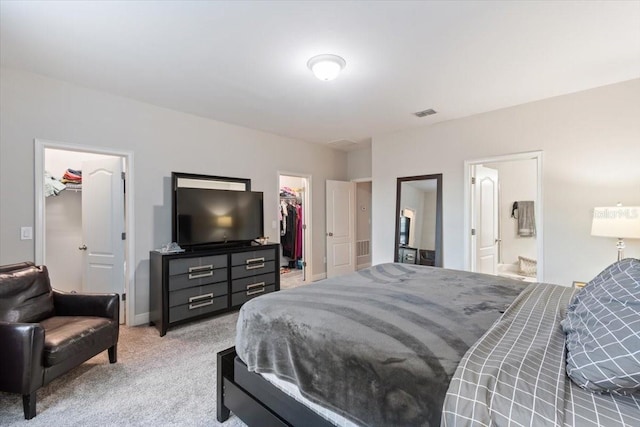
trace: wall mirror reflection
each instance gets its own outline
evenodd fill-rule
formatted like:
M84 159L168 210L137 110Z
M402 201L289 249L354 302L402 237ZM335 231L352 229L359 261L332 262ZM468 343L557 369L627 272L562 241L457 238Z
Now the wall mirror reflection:
M397 178L396 224L395 243L395 262L442 267L442 174L434 174L408 177Z

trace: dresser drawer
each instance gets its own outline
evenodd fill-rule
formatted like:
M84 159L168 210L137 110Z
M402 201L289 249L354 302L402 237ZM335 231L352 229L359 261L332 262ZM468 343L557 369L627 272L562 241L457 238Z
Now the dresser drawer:
M220 310L227 308L228 300L227 295L217 297L201 302L181 305L169 308L169 322L171 323Z
M183 274L189 274L193 276L204 274L211 270L227 267L227 255L216 255L214 256L210 256L187 258L174 259L169 261L169 275L171 276Z
M272 249L263 249L261 250L256 250L247 252L235 253L231 255L231 266L237 266L253 264L258 264L267 261L275 261L275 251Z
M196 273L184 274L176 276L170 276L168 282L168 287L169 291L174 291L186 288L198 286L202 286L207 284L226 281L227 279L227 268L219 268L221 269L209 270Z
M263 287L259 287L242 292L232 293L232 306L237 306L242 304L249 300L258 296L263 295L275 291L275 285L271 285Z
M266 261L258 264L253 263L248 265L234 266L231 271L231 280L252 276L259 275L275 271L275 261Z
M272 273L268 273L235 280L232 281L232 293L239 292L243 292L257 287L256 284L262 284L266 286L275 284L276 277L274 272L270 272Z
M200 286L192 287L172 292L169 293L169 306L172 307L183 304L198 303L216 297L228 294L227 282L222 282L220 283L212 284L204 286Z

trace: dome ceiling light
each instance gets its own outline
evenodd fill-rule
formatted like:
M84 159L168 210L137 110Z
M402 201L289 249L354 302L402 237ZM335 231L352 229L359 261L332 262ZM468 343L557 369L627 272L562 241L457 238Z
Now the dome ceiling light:
M312 71L317 78L324 81L328 81L336 79L340 72L346 65L346 61L339 56L330 54L323 54L312 57L307 63L308 68Z

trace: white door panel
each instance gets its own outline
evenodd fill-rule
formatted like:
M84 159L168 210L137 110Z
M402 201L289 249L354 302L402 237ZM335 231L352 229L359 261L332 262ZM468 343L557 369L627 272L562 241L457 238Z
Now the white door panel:
M352 262L351 258L352 254L351 246L348 242L344 244L336 244L333 246L334 250L333 265L335 267L342 267L350 265Z
M355 184L351 182L335 181L327 180L326 185L327 191L326 195L327 241L327 277L334 277L355 271L355 259L354 255L355 245Z
M474 208L475 216L476 240L476 271L489 274L497 274L497 246L499 237L498 224L498 171L478 164L475 168Z
M83 180L82 219L84 240L83 245L85 254L84 261L83 291L93 293L117 293L122 297L124 290L124 255L125 241L121 238L124 231L124 188L122 178L122 161L120 157L110 158L83 162ZM120 308L121 322L124 318L124 305L121 300Z

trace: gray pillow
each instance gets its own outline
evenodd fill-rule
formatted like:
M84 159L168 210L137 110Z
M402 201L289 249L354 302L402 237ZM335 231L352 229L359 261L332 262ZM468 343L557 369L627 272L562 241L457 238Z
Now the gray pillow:
M567 359L567 374L579 387L598 392L610 392L618 394L630 394L640 390L640 260L628 258L613 264L603 271L578 292L568 307L566 318L560 323L566 335Z

